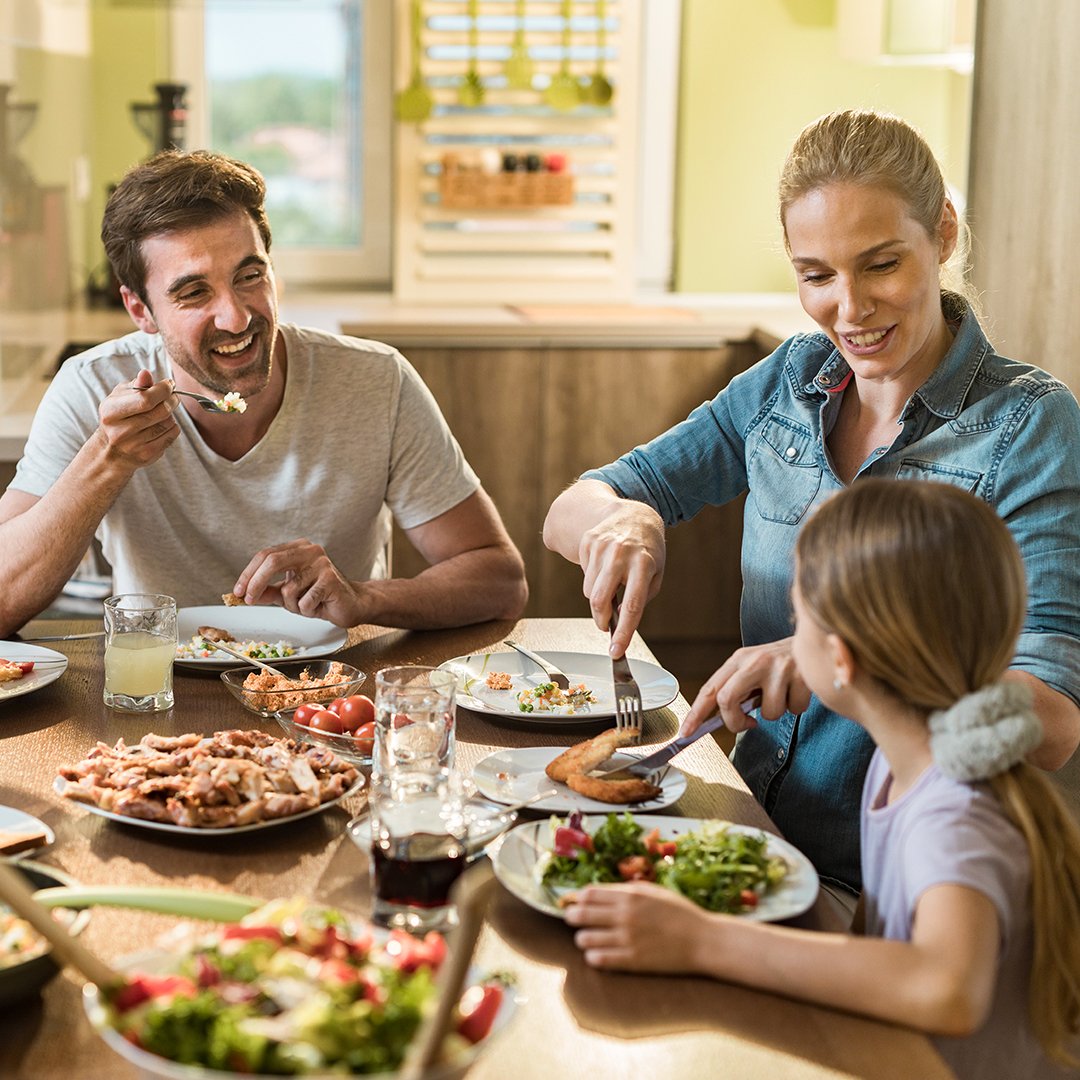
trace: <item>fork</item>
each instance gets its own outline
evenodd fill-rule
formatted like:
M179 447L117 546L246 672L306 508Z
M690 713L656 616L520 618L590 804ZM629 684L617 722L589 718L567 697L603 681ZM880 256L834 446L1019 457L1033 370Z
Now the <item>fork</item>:
M212 399L206 396L190 392L173 389L172 393L176 395L187 396L193 399L206 411L216 413L230 413L239 411L230 408L222 404L222 399ZM132 387L132 389L139 391L144 391L151 388L147 387Z
M612 661L612 667L616 708L616 729L622 731L636 729L637 734L634 743L640 743L643 721L640 690L632 674L626 655ZM617 627L619 619L619 601L615 597L612 602L612 613L608 631L613 635Z

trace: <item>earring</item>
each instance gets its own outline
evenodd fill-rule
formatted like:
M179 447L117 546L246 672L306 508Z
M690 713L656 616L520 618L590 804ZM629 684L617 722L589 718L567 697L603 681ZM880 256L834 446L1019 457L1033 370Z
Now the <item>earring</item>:
M842 690L847 688L847 683L838 678L834 678L833 682L833 686L835 690Z

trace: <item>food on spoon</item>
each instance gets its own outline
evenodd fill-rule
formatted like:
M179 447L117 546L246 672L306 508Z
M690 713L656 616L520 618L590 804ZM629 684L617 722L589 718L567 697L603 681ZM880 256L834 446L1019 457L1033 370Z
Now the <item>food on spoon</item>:
M220 411L232 413L244 413L247 408L247 401L237 392L230 392L225 394L222 398L216 400L215 404Z
M148 734L130 748L121 738L113 748L100 741L79 764L60 768L63 796L95 805L103 810L146 820L206 829L241 826L304 812L343 795L359 779L357 770L322 746L302 747L291 739L276 738L260 731L227 730L204 736L192 733L173 737Z
M237 606L241 606L245 604L244 599L231 592L222 594L222 600L225 605L229 607Z
M204 638L213 642L221 642L230 643L236 640L230 631L210 626L199 626L197 633Z
M570 747L551 761L545 770L547 776L557 782L566 783L570 775L588 773L609 759L618 748L628 745L639 737L641 731L636 728L621 729L611 728L594 737L578 743Z
M17 680L22 678L33 670L34 665L34 661L12 661L4 659L0 659L0 683Z
M612 883L648 879L679 893L709 911L737 914L754 911L762 897L782 882L790 870L784 858L769 854L767 834L732 830L728 822L706 821L697 829L673 839L661 840L658 827L645 835L643 828L629 812L619 815L611 813L592 835L583 829L581 813L572 814L566 821L552 818L552 848L537 864L536 873L547 888L572 890L594 883Z
M580 708L597 700L594 693L583 682L564 690L552 682L543 682L534 687L520 691L517 696L519 711L528 713L541 712L562 715L574 715Z
M435 975L447 955L446 942L435 932L419 940L398 929L378 944L367 927L352 928L340 913L295 900L271 902L241 920L209 934L189 928L185 938L173 942L161 966L127 972L127 985L93 1015L95 1025L108 1025L137 1047L170 1059L235 1073L281 1075L396 1072L437 995ZM456 1009L453 1028L441 1047L440 1062L450 1065L490 1034L504 997L506 977L490 977L467 989Z
M485 681L488 688L494 690L510 690L512 687L512 681L509 673L492 671L487 674Z

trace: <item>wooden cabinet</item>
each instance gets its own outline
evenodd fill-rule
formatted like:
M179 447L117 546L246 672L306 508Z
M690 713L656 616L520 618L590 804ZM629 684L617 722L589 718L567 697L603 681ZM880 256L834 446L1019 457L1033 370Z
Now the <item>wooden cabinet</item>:
M702 347L652 347L638 348L545 346L495 347L414 345L385 336L409 358L434 394L468 458L498 506L509 531L525 557L531 593L528 616L587 616L580 569L545 549L541 537L542 521L553 498L585 469L605 463L673 425L765 353L751 342ZM738 638L739 560L742 515L740 503L706 510L691 522L669 531L669 552L664 588L648 609L642 629L649 641ZM408 577L424 567L421 559L399 533L395 539L394 572Z

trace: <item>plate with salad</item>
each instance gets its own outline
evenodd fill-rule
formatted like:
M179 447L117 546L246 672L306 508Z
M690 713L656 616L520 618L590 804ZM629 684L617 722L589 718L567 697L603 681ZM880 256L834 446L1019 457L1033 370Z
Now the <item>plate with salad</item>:
M127 983L107 1001L91 983L84 990L84 1005L90 1020L107 1044L146 1076L166 1080L208 1080L239 1074L324 1076L357 1073L386 1076L396 1072L436 995L436 973L447 956L446 943L437 932L418 939L400 930L387 933L350 922L338 912L294 899L271 902L232 923L209 932L183 925L158 949L118 961ZM461 1076L515 1012L515 997L507 975L482 976L473 971L455 1009L439 1063L439 1077Z
M566 897L587 885L649 880L680 893L707 910L735 915L758 922L788 919L806 911L815 901L819 887L818 876L808 858L782 838L759 829L723 821L662 816L639 821L629 813L601 815L574 815L523 824L508 833L496 852L493 865L497 877L508 890L535 910L563 919Z
M477 653L458 657L439 665L458 676L457 703L473 711L507 717L529 725L587 725L616 715L610 656L597 654L538 650L543 657L566 674L571 684L570 693L559 693L544 673L529 659L514 652ZM642 693L642 709L647 711L664 707L677 697L680 685L672 674L654 663L631 659L631 669Z
M254 658L272 662L278 659L304 659L328 656L344 648L347 642L347 632L329 621L307 617L273 606L264 605L240 606L209 605L178 609L177 615L178 646L175 663L182 666L216 671L235 666L243 666L244 662L222 651L213 649L212 644L201 637L198 628L206 626L224 631L231 636L228 644Z

